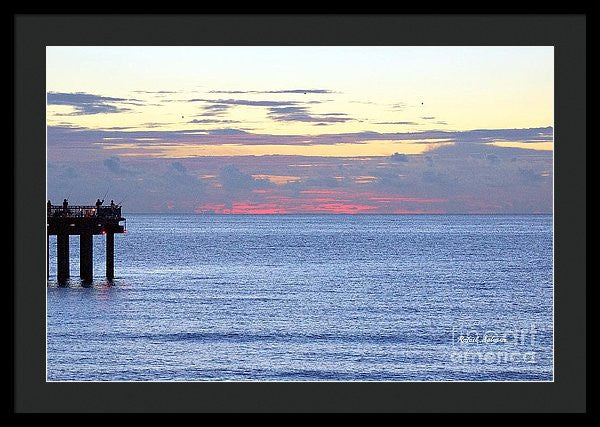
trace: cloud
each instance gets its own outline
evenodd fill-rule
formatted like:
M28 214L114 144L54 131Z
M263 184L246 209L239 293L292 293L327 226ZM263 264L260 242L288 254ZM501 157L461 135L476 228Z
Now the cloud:
M262 156L194 157L186 159L119 157L93 159L88 156L79 161L51 161L48 168L48 195L53 200L60 200L70 194L73 202L88 203L111 188L107 198L119 201L124 198L127 212L193 212L276 213L411 213L517 213L552 212L552 152L502 147L486 144L456 144L432 151L429 155L405 155L365 158L335 158L296 156ZM269 177L294 176L293 180L276 181ZM376 177L368 180L361 180L356 177ZM122 173L124 169L135 173Z
M171 168L175 171L181 174L185 174L187 170L186 169L186 168L181 162L177 161L178 162L174 162L171 164Z
M279 107L269 108L268 117L276 121L291 121L308 122L331 123L345 122L353 119L348 117L343 113L335 113L313 114L309 113L308 108L301 106L288 106L284 107Z
M442 184L446 183L447 179L447 177L442 173L434 171L428 170L426 170L422 172L423 181L425 182L438 184Z
M225 105L238 106L256 106L260 107L283 106L296 104L299 102L293 101L284 101L262 100L252 100L230 99L221 99L213 100L209 99L193 98L195 99L190 99L186 102L203 102L208 103L214 105L227 106Z
M232 105L222 104L208 104L210 105L205 105L203 108L203 113L199 115L202 116L221 116L228 112L230 110L231 106Z
M407 106L407 104L403 102L401 102L393 104L390 106L392 110L400 111L404 110Z
M394 125L419 125L419 123L411 121L389 121L387 122L374 122L374 124Z
M236 99L215 99L196 98L187 100L187 102L204 102L203 111L199 116L220 116L225 114L232 108L237 106L256 107L267 107L269 110L269 117L274 120L285 121L298 121L311 122L315 121L326 122L343 122L349 120L344 113L329 113L318 115L313 115L309 114L306 104L318 104L324 101L315 100L302 102L298 101L258 100ZM213 93L249 93L251 92L233 91L213 91ZM281 92L263 92L266 93L297 93L289 91Z
M115 156L103 160L103 163L106 168L114 174L119 175L131 175L135 173L130 170L123 168L120 161L119 157Z
M437 130L413 132L364 132L308 135L278 135L255 133L243 130L230 128L214 129L150 130L105 130L66 126L47 126L48 146L67 148L91 148L105 144L117 145L122 144L134 145L146 147L159 144L166 145L182 144L189 145L226 145L230 144L243 145L328 145L344 143L365 143L371 141L408 141L412 143L431 144L449 142L457 146L461 145L466 146L463 151L474 150L476 146L484 147L498 141L509 141L524 143L549 142L553 140L553 127L521 129L500 129L457 131L447 131ZM332 114L314 116L302 110L294 109L287 109L278 113L281 120L306 120L316 123L324 123L348 118Z
M80 92L73 93L53 92L47 93L47 105L64 105L73 107L76 111L66 115L86 115L106 113L117 113L130 111L130 108L118 106L120 104L139 105L143 105L140 100L123 98L108 97Z
M252 190L272 187L273 185L268 179L257 179L248 174L241 171L234 165L227 165L220 170L219 176L219 180L224 190L230 193L239 193L241 192L246 193Z
M163 126L173 124L164 122L161 123L157 122L146 122L148 123L144 123L139 127L146 128L158 128Z
M249 133L243 130L238 129L226 128L224 129L216 129L208 131L209 134L214 135L222 135L237 136L248 135Z
M262 91L250 90L246 91L240 90L212 90L208 93L223 94L310 94L327 94L334 93L333 91L326 89L287 89L283 90L266 90Z
M233 99L213 99L195 98L187 100L187 102L201 102L205 104L203 107L203 111L199 116L221 116L228 112L232 108L237 106L256 107L291 107L301 104L296 101L255 100ZM321 101L312 101L309 103L317 103Z
M491 153L486 155L486 159L490 161L492 163L498 163L500 160L497 154Z
M156 94L170 94L179 93L176 91L168 91L164 90L158 91L151 91L139 90L135 90L134 93Z
M397 162L408 162L409 160L408 156L405 154L397 153L397 152L390 156L392 161Z
M531 169L520 168L519 171L519 175L523 181L531 183L536 183L542 181L542 176Z
M208 124L212 124L221 123L226 124L237 123L241 123L241 122L237 120L221 119L194 119L190 121L187 123Z

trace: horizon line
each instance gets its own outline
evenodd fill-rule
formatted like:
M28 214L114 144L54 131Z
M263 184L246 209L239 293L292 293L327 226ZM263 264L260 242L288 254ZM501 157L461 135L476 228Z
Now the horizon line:
M187 212L135 212L124 212L124 214L145 215L187 215L210 216L279 216L286 215L307 216L311 215L316 216L347 216L386 215L390 216L427 215L435 215L439 216L452 215L490 215L502 215L506 216L517 215L553 215L553 212L547 213L542 212L532 213L514 212L516 213L476 213L472 212L462 213L417 212L395 213L368 213L366 212L356 213L295 213L291 212L287 213L209 213Z

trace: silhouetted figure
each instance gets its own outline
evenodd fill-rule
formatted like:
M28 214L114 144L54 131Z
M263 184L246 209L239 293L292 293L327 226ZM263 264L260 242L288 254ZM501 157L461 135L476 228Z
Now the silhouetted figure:
M98 211L100 207L104 201L103 199L102 201L98 198L96 202L96 208Z
M111 200L111 204L110 205L113 210L115 210L113 209L117 206L114 204L114 200Z
M68 214L68 200L65 198L63 201L63 212L65 216Z

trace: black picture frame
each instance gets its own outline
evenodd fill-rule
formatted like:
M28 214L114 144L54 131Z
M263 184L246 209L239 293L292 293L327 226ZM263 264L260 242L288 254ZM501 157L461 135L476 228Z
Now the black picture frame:
M15 14L13 18L14 42L14 279L13 284L14 412L419 412L586 412L586 15L259 15L49 15ZM554 205L555 235L555 382L481 383L446 382L432 383L126 383L46 382L45 346L46 342L45 189L46 175L45 132L45 47L59 45L430 45L447 46L466 45L555 46L555 158Z

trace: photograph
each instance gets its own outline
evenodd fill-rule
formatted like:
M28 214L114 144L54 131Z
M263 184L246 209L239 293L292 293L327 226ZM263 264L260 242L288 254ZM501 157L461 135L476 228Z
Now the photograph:
M153 45L76 43L70 45L44 45L45 77L46 242L45 311L45 382L50 383L160 382L253 383L555 383L555 128L555 45L416 45L314 44L280 45Z

